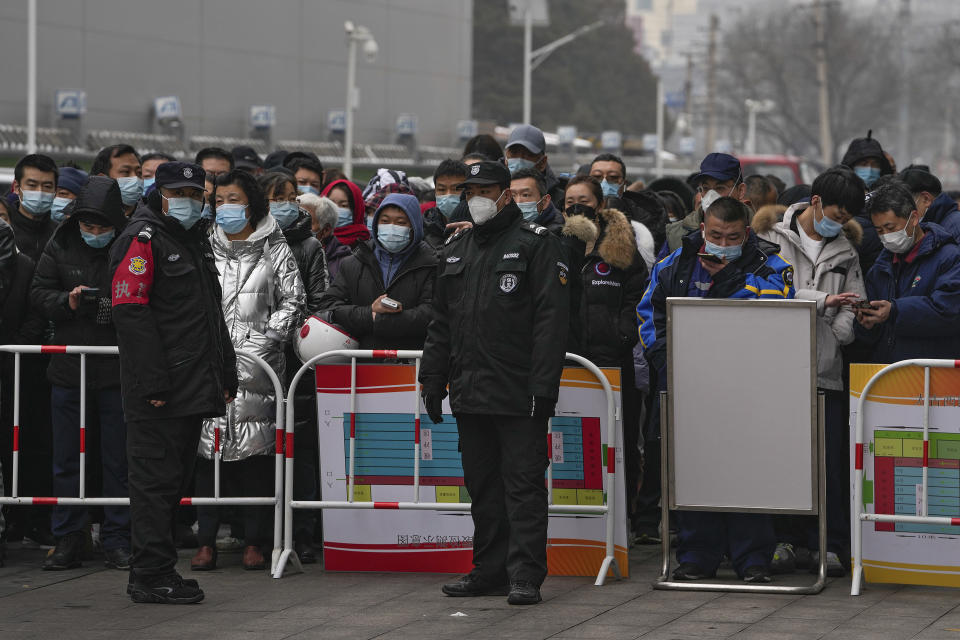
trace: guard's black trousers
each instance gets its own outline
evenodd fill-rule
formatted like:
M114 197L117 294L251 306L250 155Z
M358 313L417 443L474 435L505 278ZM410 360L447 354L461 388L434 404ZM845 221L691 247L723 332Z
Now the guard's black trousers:
M548 508L545 475L548 459L546 436L547 418L460 414L457 418L465 485L472 501L471 512L474 524L473 551L474 571L482 581L500 585L512 581L526 581L540 586L547 573L546 544L547 540Z
M150 576L174 573L178 556L174 540L174 529L178 507L192 480L203 419L194 415L187 417L133 421L127 423L128 480L130 500L132 568L135 576Z

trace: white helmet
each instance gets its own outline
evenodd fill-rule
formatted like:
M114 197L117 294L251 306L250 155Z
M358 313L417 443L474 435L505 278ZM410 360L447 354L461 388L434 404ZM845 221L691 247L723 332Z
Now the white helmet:
M305 321L297 335L295 347L298 356L303 363L316 356L329 351L358 348L359 342L340 328L323 320L316 316L312 316ZM343 363L345 359L341 358L332 358L319 361L317 364Z

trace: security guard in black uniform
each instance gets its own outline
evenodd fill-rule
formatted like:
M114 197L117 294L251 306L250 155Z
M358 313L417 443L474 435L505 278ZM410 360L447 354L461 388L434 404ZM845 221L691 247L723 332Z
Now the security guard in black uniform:
M195 580L183 580L174 568L178 558L172 532L178 505L192 477L203 417L224 416L226 403L232 401L238 386L235 353L222 316L220 287L211 246L196 226L203 208L204 170L195 164L167 162L156 169L156 188L139 206L111 250L113 316L119 345L124 413L128 425L127 444L131 509L131 574L127 590L133 601L178 604L198 602L205 596Z
M457 582L443 585L443 592L451 596L507 595L510 604L535 604L541 600L539 588L547 574L546 551L548 511L545 475L547 464L546 427L555 407L564 360L569 318L568 266L562 261L559 240L545 228L525 222L509 191L511 176L505 165L491 161L472 165L463 187L474 227L451 236L442 252L434 295L434 316L428 330L420 376L425 407L433 422L442 420L442 403L449 382L451 409L457 420L466 488L472 499L474 570Z

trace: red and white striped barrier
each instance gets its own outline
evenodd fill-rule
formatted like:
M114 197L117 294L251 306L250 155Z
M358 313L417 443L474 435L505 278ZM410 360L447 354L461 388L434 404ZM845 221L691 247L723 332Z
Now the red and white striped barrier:
M13 446L11 496L0 496L0 504L23 505L105 506L112 505L129 506L129 497L87 497L86 492L86 360L88 355L118 356L117 346L31 345L0 345L0 352L12 353L14 357ZM79 413L80 447L79 495L49 497L19 496L19 485L21 356L35 354L63 354L80 355L80 409ZM274 571L280 556L283 530L284 448L284 388L279 378L270 366L257 355L238 349L236 353L239 360L251 362L265 371L273 383L276 397L275 430L275 488L273 496L220 497L220 466L221 460L219 428L215 434L215 488L213 497L183 497L180 504L202 506L215 505L274 506L274 543L271 566Z
M864 387L859 398L856 418L854 464L855 469L854 498L854 529L852 533L853 569L852 574L851 595L860 595L862 584L863 568L862 526L866 522L908 523L955 526L960 525L960 518L928 516L929 501L928 488L930 393L930 368L960 368L960 360L938 359L912 359L897 362L886 366L871 377ZM872 388L879 379L892 372L907 367L922 367L924 371L924 386L922 416L922 490L919 515L904 515L868 513L863 502L864 413L867 399Z
M471 503L425 502L420 500L421 407L419 374L422 350L337 350L321 354L304 363L290 382L287 400L286 424L294 424L294 392L301 378L306 372L313 372L317 363L334 358L349 358L351 370L348 481L347 500L293 500L294 464L294 432L286 432L286 487L284 543L282 555L274 566L274 578L281 578L289 561L298 572L303 570L294 548L293 509L356 509L453 511L470 512ZM414 468L412 501L368 502L354 500L354 488L356 455L357 359L373 360L392 359L414 360L416 374L414 388ZM615 532L616 442L616 415L613 389L605 375L596 365L579 355L568 353L566 359L574 362L588 370L594 375L604 390L607 407L607 431L605 504L601 505L548 505L549 513L606 515L605 554L595 581L597 586L604 584L608 571L612 570L616 577L620 579L620 571L615 558L614 536ZM548 439L551 434L548 420Z

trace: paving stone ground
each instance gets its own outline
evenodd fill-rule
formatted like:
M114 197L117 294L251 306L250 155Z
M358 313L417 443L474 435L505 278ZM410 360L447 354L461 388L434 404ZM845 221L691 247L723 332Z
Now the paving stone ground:
M631 550L631 578L595 588L589 578L548 578L543 588L544 603L531 607L512 607L501 597L447 599L438 590L451 576L433 574L327 573L315 564L302 573L275 580L263 572L243 571L238 554L221 554L219 570L191 576L199 578L207 598L197 606L134 605L125 594L126 573L104 569L100 562L86 561L83 568L62 573L38 570L44 551L11 547L6 568L0 569L0 636L3 640L38 639L63 640L113 638L279 639L291 638L415 640L484 638L539 639L643 639L734 638L745 640L886 639L960 640L960 590L892 585L867 585L861 597L849 597L849 578L832 580L821 594L814 596L760 595L655 591L650 585L660 570L657 547L639 547ZM180 572L189 573L189 553L182 553ZM791 582L807 581L808 576L793 576Z

